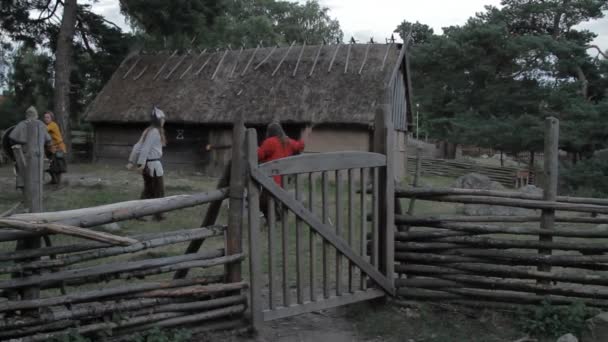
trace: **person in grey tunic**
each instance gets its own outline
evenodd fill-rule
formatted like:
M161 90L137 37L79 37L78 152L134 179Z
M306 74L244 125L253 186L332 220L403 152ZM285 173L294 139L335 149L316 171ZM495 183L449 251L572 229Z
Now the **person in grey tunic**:
M38 113L35 107L31 106L25 111L25 120L21 121L13 128L11 130L8 137L10 141L10 146L19 145L25 146L29 142L28 126L31 124L38 125L38 132L39 132L36 143L40 145L40 151L44 151L44 146L51 142L51 138L44 123L38 120ZM17 164L15 164L15 169L17 188L21 190L24 186L24 182L21 171L17 169ZM27 150L24 146L22 150L25 155Z
M135 167L142 175L144 183L144 188L140 199L159 198L164 197L164 180L163 182L164 171L161 160L163 153L163 148L166 144L166 140L164 132L165 114L159 108L154 107L151 114L150 126L144 130L138 142L134 145L126 168L130 170ZM154 219L161 220L164 218L162 214L156 214Z

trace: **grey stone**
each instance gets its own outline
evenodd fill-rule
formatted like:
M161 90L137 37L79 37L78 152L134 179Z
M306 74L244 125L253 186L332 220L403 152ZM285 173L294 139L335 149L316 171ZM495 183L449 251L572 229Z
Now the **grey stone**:
M608 341L608 312L603 312L588 320L587 321L587 326L582 335L580 339L584 342L603 342Z
M569 333L558 338L556 342L577 342L579 341L577 337L570 333Z
M121 226L117 223L110 223L100 226L98 229L109 233L118 232L122 230Z

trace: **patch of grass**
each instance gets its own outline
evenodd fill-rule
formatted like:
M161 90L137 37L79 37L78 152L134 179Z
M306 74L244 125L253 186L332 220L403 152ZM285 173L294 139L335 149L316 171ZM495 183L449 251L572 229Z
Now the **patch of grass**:
M555 338L570 333L580 337L585 327L586 320L594 315L594 311L586 307L584 303L578 302L574 303L567 307L561 306L553 306L549 301L544 301L542 305L530 310L519 312L517 322L522 330L534 336Z

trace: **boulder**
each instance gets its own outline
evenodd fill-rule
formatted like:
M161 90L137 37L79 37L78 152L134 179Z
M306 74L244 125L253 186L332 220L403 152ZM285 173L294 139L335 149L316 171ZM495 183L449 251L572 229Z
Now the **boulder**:
M577 337L570 333L560 337L555 341L558 342L577 342L579 341Z
M110 233L114 233L119 232L122 230L121 226L117 223L110 223L97 227L98 230Z
M489 205L466 204L464 207L464 214L470 216L513 216L534 215L536 211L526 209L510 207ZM465 189L491 190L502 191L506 191L505 187L501 184L492 180L487 176L476 173L470 173L458 178L455 182L454 187ZM521 188L519 191L530 194L534 194L540 192L542 195L542 189L539 189L532 185Z
M587 325L580 339L584 342L603 342L608 341L608 312L603 312L588 320L587 321Z

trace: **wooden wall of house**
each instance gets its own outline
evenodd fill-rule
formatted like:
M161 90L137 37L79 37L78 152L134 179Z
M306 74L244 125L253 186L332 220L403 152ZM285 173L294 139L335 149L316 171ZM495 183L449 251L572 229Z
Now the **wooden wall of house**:
M407 115L411 115L411 113L408 113L407 102L406 95L407 97L406 86L403 73L402 72L398 72L394 81L391 89L389 89L389 99L391 111L391 115L395 129L399 131L408 131L407 119Z
M168 170L194 169L210 176L220 175L226 162L230 157L230 148L221 148L208 151L204 148L209 144L218 145L230 144L231 132L230 128L197 126L191 125L167 124L165 128L165 132L167 139L167 145L163 152L163 161ZM94 148L95 160L101 163L126 164L132 146L137 142L146 125L105 124L103 125L95 125L95 139Z

